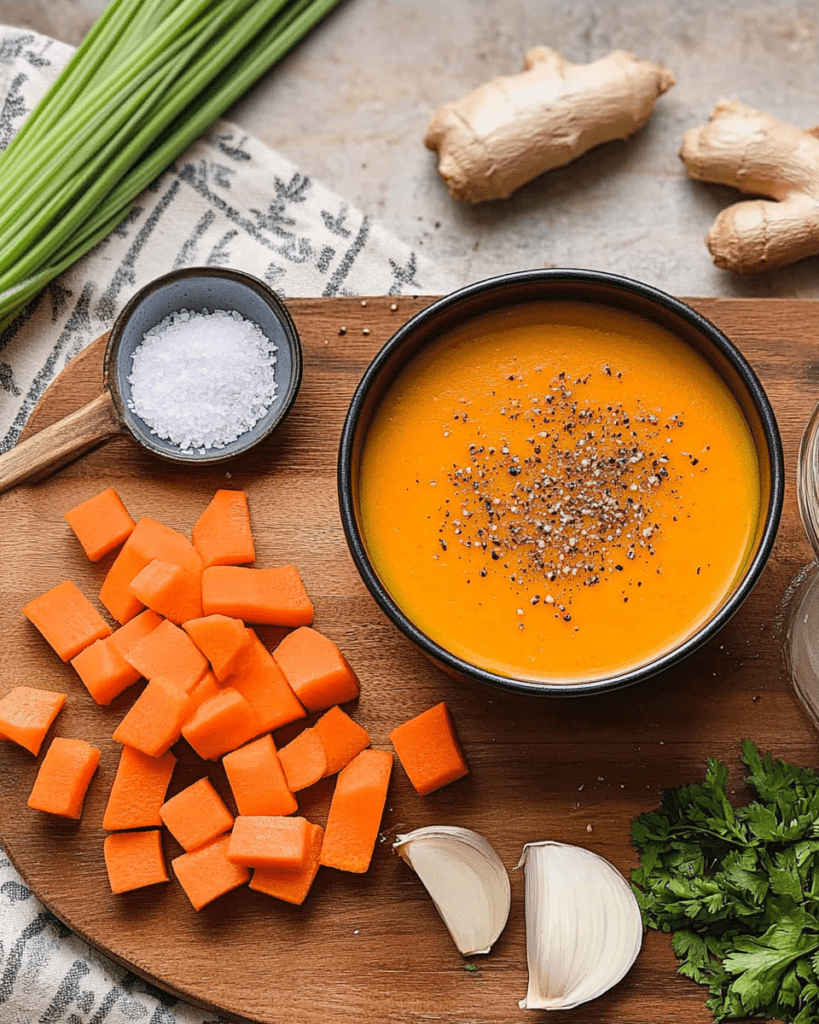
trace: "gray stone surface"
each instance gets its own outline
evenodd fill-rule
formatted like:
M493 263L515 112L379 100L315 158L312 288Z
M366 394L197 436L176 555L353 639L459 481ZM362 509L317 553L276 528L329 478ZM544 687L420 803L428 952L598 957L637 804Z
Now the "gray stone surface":
M285 154L467 283L503 271L545 266L588 267L632 276L679 295L819 297L819 259L758 278L738 278L713 267L703 239L716 212L739 196L734 190L688 181L677 154L685 129L705 122L718 98L735 98L804 127L819 121L818 3L756 3L745 0L622 0L447 0L345 0L337 10L228 114L234 121ZM422 140L431 110L495 76L519 71L524 51L536 44L552 45L572 60L584 63L619 47L665 64L674 71L678 83L660 99L650 123L630 141L609 143L566 167L546 174L505 201L471 206L452 201ZM35 28L76 43L104 5L104 0L0 0L0 21Z

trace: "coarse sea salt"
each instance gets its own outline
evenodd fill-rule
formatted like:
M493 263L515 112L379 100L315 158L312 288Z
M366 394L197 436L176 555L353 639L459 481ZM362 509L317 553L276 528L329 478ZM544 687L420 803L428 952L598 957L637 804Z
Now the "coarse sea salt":
M196 312L183 309L170 314L145 334L132 354L131 395L128 405L158 436L170 442L182 451L219 449L246 433L264 416L275 398L277 387L275 377L276 347L255 322L244 319L238 312L221 310Z

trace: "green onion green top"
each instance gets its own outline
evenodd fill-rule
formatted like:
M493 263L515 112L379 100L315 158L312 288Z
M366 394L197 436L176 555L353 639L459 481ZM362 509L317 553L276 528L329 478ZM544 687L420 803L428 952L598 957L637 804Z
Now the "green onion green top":
M112 231L128 213L132 201L264 73L283 56L340 0L112 0L76 53L0 157L0 179L5 183L0 199L0 329L5 328L38 291Z

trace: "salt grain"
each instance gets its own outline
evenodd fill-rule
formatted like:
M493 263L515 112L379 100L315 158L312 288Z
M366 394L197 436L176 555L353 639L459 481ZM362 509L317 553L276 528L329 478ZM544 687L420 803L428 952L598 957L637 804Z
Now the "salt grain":
M184 309L171 314L144 335L132 356L132 373L128 378L132 391L129 407L158 435L183 451L219 449L246 433L264 416L275 398L277 387L275 379L276 347L255 323L245 319L236 311L193 312Z

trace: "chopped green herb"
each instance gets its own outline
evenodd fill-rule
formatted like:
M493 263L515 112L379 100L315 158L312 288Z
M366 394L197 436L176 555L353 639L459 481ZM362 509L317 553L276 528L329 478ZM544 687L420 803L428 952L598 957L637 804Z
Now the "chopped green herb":
M464 970L471 973L476 974L478 973L478 967L473 964L464 964Z
M647 927L673 933L672 944L682 974L709 988L707 1004L718 1021L754 1016L777 1019L795 1024L815 1024L819 1017L819 774L759 753L752 741L743 741L743 759L749 770L746 780L757 798L746 806L733 808L726 795L727 769L724 763L709 758L704 782L667 792L658 811L641 815L633 821L632 837L642 865L632 873L632 883Z

